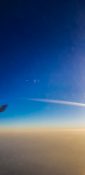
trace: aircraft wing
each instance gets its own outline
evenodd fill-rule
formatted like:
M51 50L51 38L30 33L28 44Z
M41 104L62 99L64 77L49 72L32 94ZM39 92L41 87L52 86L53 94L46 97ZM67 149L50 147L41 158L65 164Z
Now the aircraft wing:
M0 112L4 112L6 109L8 105L6 103L5 105L1 105L0 108Z

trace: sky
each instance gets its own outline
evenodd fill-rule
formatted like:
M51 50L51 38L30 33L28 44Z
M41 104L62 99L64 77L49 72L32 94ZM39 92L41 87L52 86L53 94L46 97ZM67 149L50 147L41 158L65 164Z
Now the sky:
M85 108L81 108L80 106L70 106L62 104L56 104L46 103L38 101L28 100L30 98L39 99L61 100L81 103L85 103L85 0L64 0L66 1L60 0L35 0L27 1L21 0L17 0L9 1L4 0L0 2L0 76L0 104L7 103L8 107L4 113L0 113L0 126L67 126L81 126L85 127Z

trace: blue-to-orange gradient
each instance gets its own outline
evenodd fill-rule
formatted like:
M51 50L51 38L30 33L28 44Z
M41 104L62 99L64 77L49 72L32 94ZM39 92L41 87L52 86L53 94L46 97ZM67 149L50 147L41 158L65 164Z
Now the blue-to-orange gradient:
M6 126L7 127L11 126L24 127L80 127L85 127L85 108L81 108L80 106L71 106L60 104L43 103L34 101L27 100L28 98L51 99L85 103L85 8L85 3L80 2L76 2L76 0L66 1L62 1L62 3L58 1L52 1L50 4L50 1L29 1L25 2L17 0L17 4L15 1L10 4L7 9L4 5L4 1L0 7L0 50L0 104L7 103L8 107L4 113L0 113L0 127Z

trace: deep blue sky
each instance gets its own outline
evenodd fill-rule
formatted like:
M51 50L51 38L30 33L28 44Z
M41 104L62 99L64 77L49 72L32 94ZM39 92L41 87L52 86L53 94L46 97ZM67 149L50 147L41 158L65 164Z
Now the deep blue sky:
M38 123L38 124L42 123L46 124L53 123L60 123L71 122L75 123L79 120L79 122L84 123L85 110L77 107L71 107L60 105L43 104L34 102L29 102L23 99L27 97L40 98L61 99L70 101L85 102L85 2L81 0L64 0L34 0L28 1L21 0L11 1L3 0L0 4L0 103L6 102L9 106L6 112L0 115L0 122L4 124L10 124L10 122L34 124ZM77 119L81 116L83 119Z

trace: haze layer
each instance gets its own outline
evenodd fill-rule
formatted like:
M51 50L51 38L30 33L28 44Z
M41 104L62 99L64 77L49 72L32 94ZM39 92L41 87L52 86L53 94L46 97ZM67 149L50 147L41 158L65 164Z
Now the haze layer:
M85 174L85 131L81 131L75 130L77 131L71 130L67 131L63 130L59 131L60 130L52 131L47 131L41 132L38 130L37 132L33 131L34 132L30 132L22 133L24 132L18 133L1 133L0 136L0 174L3 175L13 174L20 175L53 175L83 175Z

